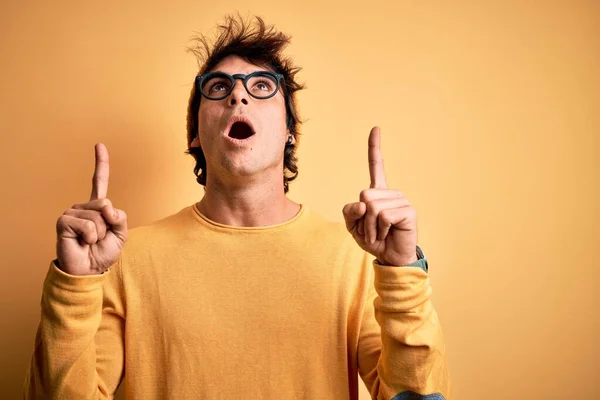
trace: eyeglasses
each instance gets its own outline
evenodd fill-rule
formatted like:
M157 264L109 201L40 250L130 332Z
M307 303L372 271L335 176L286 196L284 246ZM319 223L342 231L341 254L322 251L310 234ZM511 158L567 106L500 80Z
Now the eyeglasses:
M200 89L201 94L208 99L213 100L220 100L228 97L231 93L235 84L235 80L241 79L246 90L249 95L257 99L267 99L273 97L279 89L280 81L284 79L282 74L275 73L268 71L257 71L247 75L239 74L230 75L222 72L213 72L196 77L195 83L196 85L196 90Z

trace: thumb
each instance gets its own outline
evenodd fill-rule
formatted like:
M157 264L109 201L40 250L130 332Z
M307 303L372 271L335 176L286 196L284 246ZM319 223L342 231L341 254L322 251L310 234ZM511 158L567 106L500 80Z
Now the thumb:
M350 203L345 205L342 211L346 225L348 231L352 232L356 224L356 222L366 214L366 210L367 208L365 202L356 202L354 203Z
M110 230L123 242L126 240L128 232L127 221L127 217L126 213L122 210L117 209L108 205L107 205L102 208L102 215L105 219L111 226Z

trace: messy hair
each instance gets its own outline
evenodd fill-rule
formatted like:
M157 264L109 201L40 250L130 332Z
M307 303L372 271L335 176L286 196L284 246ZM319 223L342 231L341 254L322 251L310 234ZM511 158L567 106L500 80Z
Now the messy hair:
M194 44L188 50L196 56L199 68L198 76L210 71L226 57L232 55L238 56L250 63L270 68L275 72L284 75L284 84L281 88L285 99L287 129L294 139L291 143L286 143L284 151L284 166L283 177L285 194L289 189L289 182L295 179L298 174L296 151L298 145L300 122L295 93L305 87L294 79L300 68L293 65L293 61L282 54L286 46L290 43L291 37L279 32L271 25L266 25L262 18L255 16L253 20L245 21L238 15L226 17L224 22L218 25L216 37L213 42L204 35L198 35L192 39ZM198 112L202 96L193 84L188 105L187 118L187 139L188 149L186 153L191 154L196 162L194 173L199 184L206 186L207 168L205 156L201 147L190 147L191 143L198 134Z

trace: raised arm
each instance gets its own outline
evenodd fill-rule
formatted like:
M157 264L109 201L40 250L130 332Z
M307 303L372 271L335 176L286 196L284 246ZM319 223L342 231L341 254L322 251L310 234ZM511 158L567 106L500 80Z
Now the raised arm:
M124 369L124 312L119 258L127 237L127 218L124 212L115 208L107 197L109 171L108 154L104 145L98 144L95 149L96 163L92 186L92 193L89 202L72 206L57 220L57 259L51 262L43 287L41 303L41 318L35 340L34 352L24 386L24 399L112 399L121 381Z

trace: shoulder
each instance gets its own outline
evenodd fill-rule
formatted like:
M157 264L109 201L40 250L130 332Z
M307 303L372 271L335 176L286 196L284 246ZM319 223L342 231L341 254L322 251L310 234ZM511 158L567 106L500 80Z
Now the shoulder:
M343 241L349 234L346 229L344 223L327 218L320 213L311 208L307 208L303 211L306 213L305 224L307 230L312 231L310 232L326 238Z
M321 214L311 209L307 209L307 222L308 228L313 236L317 238L317 242L324 246L330 247L346 253L354 257L362 257L364 252L358 245L346 227L344 221L338 221L326 218Z
M306 247L313 254L318 254L320 261L329 266L330 270L335 271L334 275L339 277L340 281L350 284L358 279L368 281L372 272L372 262L374 257L362 249L356 242L346 227L345 222L332 220L325 217L317 212L310 210L307 220L312 238L308 240Z
M168 243L178 239L178 237L184 235L188 228L194 224L193 212L190 205L177 212L150 223L138 226L129 230L127 243L126 241L124 252L134 252L142 250L148 250L159 246L163 246Z

